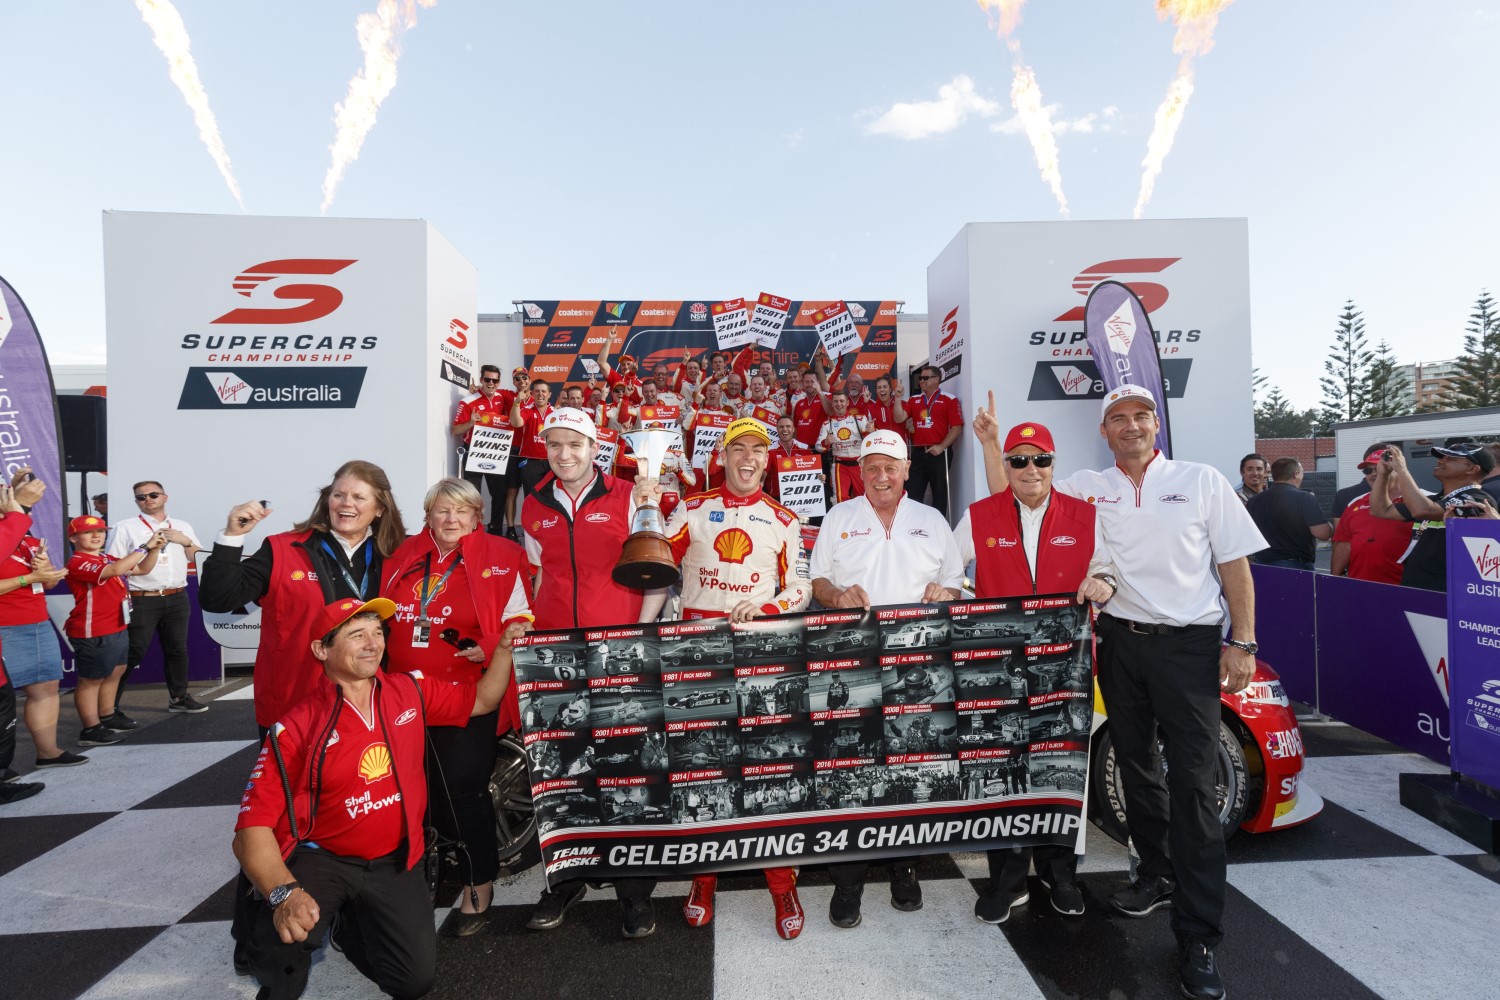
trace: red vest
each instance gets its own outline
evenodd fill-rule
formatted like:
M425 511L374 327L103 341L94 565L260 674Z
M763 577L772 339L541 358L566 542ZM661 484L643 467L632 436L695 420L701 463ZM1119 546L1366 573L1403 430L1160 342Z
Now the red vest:
M522 523L528 534L539 542L543 554L541 586L534 603L535 625L538 631L629 624L638 621L643 601L643 593L614 583L611 574L630 531L629 510L633 484L600 473L578 507L578 523L572 521L553 496L554 477L549 473L523 502Z
M1010 488L972 504L969 510L975 555L975 595L982 598L1016 597L1025 595L1076 592L1086 573L1095 546L1095 507L1079 499L1053 491L1040 528L1034 586L1023 541L1020 518L1013 492Z
M259 646L254 663L254 705L257 724L266 728L279 719L287 710L314 692L323 678L323 668L310 651L312 623L325 607L324 594L307 551L299 543L312 538L312 532L274 534L267 539L272 548L272 568L267 590L259 602L262 612Z

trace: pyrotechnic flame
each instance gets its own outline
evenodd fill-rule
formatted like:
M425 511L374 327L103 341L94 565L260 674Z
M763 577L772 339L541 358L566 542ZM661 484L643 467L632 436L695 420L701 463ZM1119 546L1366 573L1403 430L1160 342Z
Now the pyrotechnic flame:
M1213 35L1219 15L1233 0L1156 0L1157 14L1160 21L1171 17L1177 26L1172 51L1181 56L1176 75L1156 113L1146 157L1141 161L1144 171L1133 218L1141 218L1174 140L1193 90L1192 59L1210 51L1214 44Z
M364 140L375 125L378 109L395 87L400 49L398 35L415 26L417 3L424 8L432 8L438 0L380 0L375 12L362 14L356 19L356 34L365 58L364 67L351 79L345 100L335 106L336 137L330 148L332 160L323 183L323 201L320 210L325 213L331 204L337 187L348 167L358 156Z
M1063 192L1058 149L1049 113L1044 106L1041 92L1034 73L1023 61L1019 42L1012 35L1020 20L1025 0L977 0L981 8L998 15L998 35L1012 55L1013 79L1011 90L1012 104L1031 144L1039 171L1058 202L1061 214L1066 218L1069 214L1066 198Z
M197 68L190 51L190 39L179 12L169 0L136 0L136 5L148 27L152 30L154 42L168 60L170 78L182 94L193 114L200 137L242 211L244 203Z

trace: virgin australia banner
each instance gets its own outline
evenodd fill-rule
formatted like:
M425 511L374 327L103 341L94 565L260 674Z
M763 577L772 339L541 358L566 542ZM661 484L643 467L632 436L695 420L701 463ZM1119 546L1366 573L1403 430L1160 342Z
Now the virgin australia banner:
M1085 312L1087 342L1104 385L1106 395L1121 384L1133 384L1148 389L1157 400L1160 425L1155 445L1165 457L1171 458L1170 437L1165 388L1155 336L1144 308L1131 289L1121 282L1103 281L1095 286L1088 297Z
M1448 630L1452 768L1495 789L1500 789L1500 523L1490 520L1451 518L1447 520Z
M27 465L49 487L42 499L31 512L34 536L53 542L50 555L59 566L65 559L65 499L58 416L51 372L36 326L23 302L10 285L0 277L0 468L7 484L16 470Z
M542 855L548 880L665 875L1077 841L1082 820L1093 701L1090 624L1069 594L1022 599L832 611L771 617L733 626L725 619L530 634L515 643L515 668Z

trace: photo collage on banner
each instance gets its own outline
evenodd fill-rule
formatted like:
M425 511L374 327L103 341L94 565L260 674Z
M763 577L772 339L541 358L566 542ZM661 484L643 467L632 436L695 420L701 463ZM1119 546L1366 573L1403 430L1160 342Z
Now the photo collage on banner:
M767 617L731 627L726 618L527 635L515 643L517 683L544 859L569 850L599 874L682 873L756 863L794 863L1028 843L1073 843L1081 822L1092 710L1092 646L1088 610L1063 596L835 610ZM774 838L774 847L745 847L756 832ZM636 826L628 838L611 830Z

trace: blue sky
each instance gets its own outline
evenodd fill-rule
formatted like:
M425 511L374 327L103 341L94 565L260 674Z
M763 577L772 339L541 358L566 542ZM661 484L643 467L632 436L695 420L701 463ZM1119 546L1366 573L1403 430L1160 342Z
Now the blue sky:
M504 3L440 0L403 37L397 82L327 214L428 219L479 268L481 311L508 311L512 298L732 296L765 289L794 297L905 298L908 311L925 311L925 267L965 221L1059 220L1057 205L1010 120L1010 57L974 0L717 3ZM1213 50L1195 61L1196 89L1145 217L1249 217L1254 362L1303 407L1317 402L1320 367L1345 298L1362 308L1372 342L1387 338L1403 362L1454 357L1476 293L1500 290L1495 110L1500 104L1500 3L1360 0L1237 0L1221 16ZM104 360L101 210L238 213L133 2L77 0L0 9L0 124L8 141L0 159L0 271L28 301L56 363ZM248 212L315 216L334 132L332 113L362 61L353 26L378 0L266 0L254 5L178 0L194 55ZM1029 0L1016 36L1057 122L1063 184L1074 220L1130 217L1151 121L1176 67L1172 26L1157 21L1151 2ZM942 101L946 104L888 118L894 104Z

